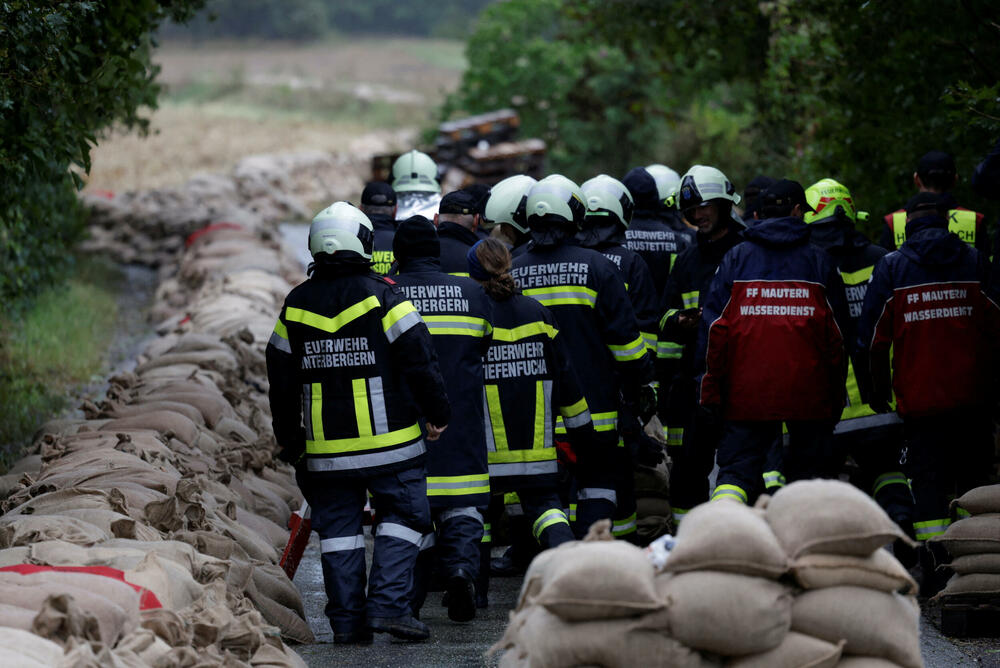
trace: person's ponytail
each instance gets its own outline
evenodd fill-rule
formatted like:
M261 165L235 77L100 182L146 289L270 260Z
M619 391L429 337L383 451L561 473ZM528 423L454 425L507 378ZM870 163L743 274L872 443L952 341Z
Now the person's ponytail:
M498 240L492 238L488 238L478 242L469 250L467 257L471 277L480 282L488 296L497 301L502 301L508 299L518 292L514 279L509 272L512 260L510 253L506 246Z

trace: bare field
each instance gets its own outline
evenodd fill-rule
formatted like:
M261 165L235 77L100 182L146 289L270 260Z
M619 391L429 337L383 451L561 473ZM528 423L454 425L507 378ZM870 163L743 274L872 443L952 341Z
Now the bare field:
M373 153L411 147L421 129L435 122L434 109L444 96L458 85L464 65L461 42L434 40L396 39L388 40L357 40L301 46L282 44L163 44L154 57L162 69L159 79L165 88L158 110L150 112L151 130L147 137L118 131L107 134L92 152L92 167L86 190L127 191L182 183L196 173L226 171L244 156L265 153L323 150L365 160Z

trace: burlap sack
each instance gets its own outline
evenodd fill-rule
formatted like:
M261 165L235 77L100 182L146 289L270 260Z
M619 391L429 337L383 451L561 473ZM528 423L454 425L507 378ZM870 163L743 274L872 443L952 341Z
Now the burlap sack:
M73 488L54 491L39 495L20 505L7 511L6 516L21 515L39 515L59 514L66 509L99 509L123 514L127 512L124 496L119 492L113 495L102 490L79 488Z
M262 594L257 588L252 578L247 584L245 592L267 622L277 627L280 631L283 638L299 643L310 643L315 640L308 624L302 615L295 611Z
M305 619L305 613L301 596L298 590L281 567L277 565L270 565L258 564L253 566L252 577L256 587L261 594L294 611L300 618Z
M164 434L170 434L188 444L193 443L198 436L198 426L184 415L170 411L152 410L145 413L124 418L112 419L101 427L101 431L126 431L130 429L153 429Z
M900 668L898 664L884 659L874 657L848 656L844 655L841 659L840 663L837 664L838 668Z
M0 550L0 567L4 567L19 564L28 563L30 551L30 547L26 546L20 546Z
M129 629L133 628L132 618L138 617L139 612L140 594L126 583L116 579L97 574L73 571L44 571L35 573L23 574L5 572L0 575L0 582L11 582L24 586L48 588L56 590L63 586L92 592L109 600L124 611L129 618Z
M922 666L919 637L919 609L914 598L856 587L844 586L807 591L795 598L792 613L792 630L833 642L846 641L844 652L855 655L884 658L907 668L918 668Z
M943 598L984 595L1000 595L1000 574L973 573L965 575L955 575L948 582L945 588L935 596L933 600Z
M820 553L868 556L877 549L899 538L907 540L904 534L871 497L848 483L832 480L796 481L779 490L770 500L765 511L767 520L785 551L794 559L807 554Z
M653 569L643 550L627 543L617 541L573 542L567 548L560 547L558 559L546 566L544 580L537 596L529 602L544 606L551 612L569 621L609 619L640 615L663 607L663 601L658 598L653 582Z
M110 418L128 418L138 416L153 411L169 411L182 414L197 425L204 425L205 421L201 412L195 407L185 403L172 401L165 401L161 400L137 404L110 404L104 408L103 414Z
M232 407L218 391L212 391L205 388L165 388L148 395L136 397L135 402L140 405L147 402L168 401L182 403L192 406L200 411L206 425L210 428L214 427L224 417L237 417Z
M99 489L108 489L124 482L138 484L165 494L173 494L180 474L164 472L136 457L119 453L133 460L128 464L116 463L110 467L99 462L86 466L63 466L47 468L38 481L58 489L74 487L85 487ZM115 450L103 450L109 454Z
M844 642L833 644L819 639L790 631L779 646L766 652L730 660L726 664L726 668L831 668L838 665Z
M792 596L787 587L768 579L713 571L695 571L685 573L656 576L656 586L660 596L665 601L670 635L688 647L733 657L766 652L778 646L784 639L791 625Z
M249 508L257 514L266 518L280 527L286 526L292 511L283 497L271 489L272 484L256 476L249 475L240 480L252 496L252 504Z
M237 367L237 362L231 350L216 349L209 351L170 352L150 359L137 365L135 371L140 377L153 369L182 364L193 364L208 369L214 369L220 371L234 371Z
M254 668L307 668L307 664L290 648L283 645L281 649L269 644L263 644L250 659L250 665Z
M918 588L916 583L897 559L886 550L878 549L871 556L866 558L841 555L811 554L800 558L794 561L791 570L798 584L805 589L816 589L834 586L856 586L888 592L911 593L916 594Z
M213 427L213 431L225 439L235 441L246 443L254 443L258 438L257 434L243 423L238 420L230 418L223 418Z
M113 643L124 634L132 630L138 624L138 604L134 615L130 615L112 600L98 593L62 582L40 583L36 581L31 584L13 579L26 577L15 573L0 573L0 602L33 610L37 613L31 629L37 633L40 625L51 630L46 633L39 633L44 637L59 640L78 633L88 638ZM90 638L91 633L86 629L91 629L95 637ZM42 613L47 610L48 614L43 618ZM84 617L89 617L93 622L87 621Z
M704 503L691 510L679 526L676 545L670 553L664 569L669 572L683 572L693 570L712 570L774 578L779 577L789 569L787 556L760 512L740 504Z
M7 657L0 655L0 665L11 666L28 666L33 661L42 666L49 667L59 665L63 657L63 648L51 641L45 639L26 630L0 627L0 648L10 653Z
M236 541L250 557L256 560L268 563L277 563L281 553L263 537L229 517L225 513L216 511L207 520L209 524L215 531Z
M38 611L35 609L26 608L16 605L16 601L9 603L0 603L0 631L8 627L30 631L33 625L34 619Z
M672 507L670 503L667 499L660 497L644 497L636 498L636 512L637 518L641 519L649 517L667 517L672 516Z
M154 666L158 660L170 652L170 646L153 632L141 627L121 639L113 651L115 657L119 662L135 660L135 665L142 666Z
M111 535L99 527L87 522L69 516L50 516L19 515L8 517L0 517L0 547L29 546L34 543L49 540L60 540L80 545L92 545L108 539Z
M638 466L634 475L635 493L636 497L646 497L669 498L669 469L664 461L656 467Z
M168 559L162 559L154 552L150 552L131 569L123 569L126 582L150 589L157 597L163 606L175 610L182 610L200 597L203 592L203 586L197 583L186 568ZM119 567L124 564L117 562Z
M637 629L635 620L623 619L572 623L564 621L540 606L532 606L513 614L504 636L490 651L507 650L500 665L528 668L557 668L579 666L602 666L606 668L662 667L667 668L699 668L712 664L700 655L665 635L651 630Z
M565 543L556 548L545 550L536 555L529 565L523 579L515 610L520 610L531 604L541 591L547 577L549 566L557 561L565 550L576 543Z
M143 541L154 541L163 538L157 530L130 517L112 511L95 508L85 509L68 508L46 517L64 516L78 519L100 527L111 536L118 538L128 538Z
M271 544L271 546L278 550L283 550L287 543L289 536L289 531L271 520L267 518L242 508L237 508L237 520L238 522L261 536Z
M1000 484L995 484L973 488L953 501L951 506L963 509L972 515L989 514L1000 514Z
M1000 514L980 514L952 523L944 534L931 538L930 541L942 544L952 557L959 557L972 554L993 553L1000 553Z
M1000 553L984 553L982 554L971 554L955 558L948 566L956 573L960 575L964 575L976 573L993 574L1000 574ZM0 551L0 561L2 561L4 552Z

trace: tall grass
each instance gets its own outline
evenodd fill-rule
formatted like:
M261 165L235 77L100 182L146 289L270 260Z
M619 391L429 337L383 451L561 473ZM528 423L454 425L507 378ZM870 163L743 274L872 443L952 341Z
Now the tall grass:
M0 318L0 468L5 468L11 459L16 458L40 424L68 409L71 400L68 395L73 387L101 378L117 314L115 283L121 277L114 268L98 260L86 259L76 265L73 276L64 284L54 286L42 292L34 302L15 316L6 315Z

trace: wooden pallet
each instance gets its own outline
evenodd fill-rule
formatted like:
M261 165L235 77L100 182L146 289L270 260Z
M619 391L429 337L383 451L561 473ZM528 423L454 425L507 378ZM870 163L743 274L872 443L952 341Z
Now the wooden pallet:
M1000 637L1000 598L993 596L985 596L981 598L973 597L964 597L960 600L947 600L941 604L941 633L947 636L964 638L973 637Z

